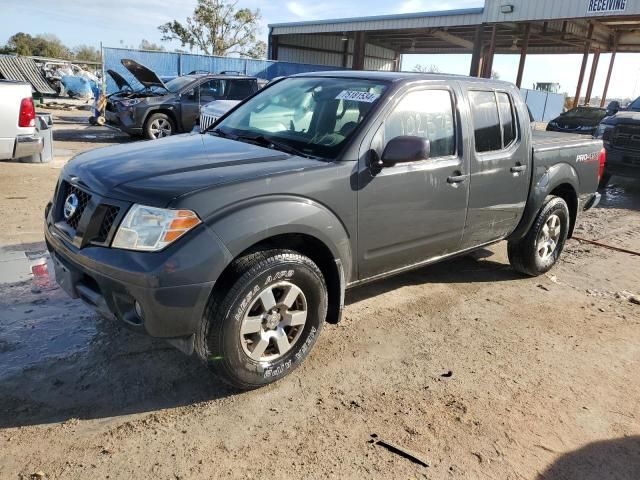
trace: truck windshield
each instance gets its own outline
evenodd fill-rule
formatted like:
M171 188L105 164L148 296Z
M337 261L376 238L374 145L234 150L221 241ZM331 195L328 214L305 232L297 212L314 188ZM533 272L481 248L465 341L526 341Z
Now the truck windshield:
M337 157L357 128L363 121L387 88L387 83L358 79L342 78L294 77L280 81L244 103L217 125L214 131L226 136L242 139L260 139L273 142L273 146L284 145L310 156L332 159Z
M630 104L627 108L627 110L638 111L640 111L640 97L639 97Z

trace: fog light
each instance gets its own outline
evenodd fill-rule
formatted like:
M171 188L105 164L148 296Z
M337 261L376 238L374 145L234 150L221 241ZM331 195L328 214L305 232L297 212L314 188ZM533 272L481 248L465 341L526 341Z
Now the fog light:
M140 320L144 320L144 313L142 307L137 300L134 303L134 308L137 315L140 319Z

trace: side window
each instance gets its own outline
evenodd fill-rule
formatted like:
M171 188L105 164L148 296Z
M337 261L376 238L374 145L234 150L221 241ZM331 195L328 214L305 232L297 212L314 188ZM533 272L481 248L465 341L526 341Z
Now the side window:
M477 152L488 152L502 149L502 138L500 120L495 93L492 91L469 91L474 129L475 144Z
M510 96L506 93L502 92L498 92L497 95L500 115L502 130L503 144L503 148L506 148L514 142L516 138L516 125L514 111Z
M210 80L201 84L199 88L200 94L200 102L205 103L224 98L224 80L216 79L214 80Z
M229 80L228 85L227 100L243 100L255 92L257 89L255 81L251 80Z
M392 139L398 136L418 136L429 140L431 145L431 157L438 157L454 155L456 147L455 142L455 128L452 97L449 91L432 89L409 92L402 99L385 121L384 128L384 137L385 145Z

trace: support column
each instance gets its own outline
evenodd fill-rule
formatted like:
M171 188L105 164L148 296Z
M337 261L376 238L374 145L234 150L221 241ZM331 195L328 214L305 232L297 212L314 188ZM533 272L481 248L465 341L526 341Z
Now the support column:
M520 58L517 75L516 81L516 85L519 89L522 83L523 75L530 37L531 25L530 23L527 23L525 27L523 42L521 48Z
M600 104L600 107L604 107L606 103L606 98L608 91L610 80L612 73L613 68L616 54L618 45L618 31L614 35L613 49L612 50L611 57L607 74L603 91Z
M342 67L347 68L348 66L349 45L350 41L349 37L345 36L344 35L342 54Z
M592 23L590 23L585 43L584 48L583 58L579 75L576 91L573 102L573 108L578 106L583 81L589 54L591 43L591 39L593 32L594 27Z
M476 77L480 76L480 67L482 51L482 42L483 38L484 26L482 25L478 25L475 30L471 63L469 76Z
M273 60L278 60L278 41L279 37L276 35L270 35L269 40L270 38L270 47L271 45L270 54L270 59Z
M491 78L492 72L492 67L495 54L496 33L497 27L496 25L493 25L491 33L491 37L487 52L483 61L483 69L482 76L485 78Z
M585 97L585 105L588 105L590 102L593 89L593 85L595 80L595 76L596 76L600 53L599 47L595 52L593 56L592 64Z
M364 31L355 32L353 57L352 68L354 70L364 70L365 52L366 39Z

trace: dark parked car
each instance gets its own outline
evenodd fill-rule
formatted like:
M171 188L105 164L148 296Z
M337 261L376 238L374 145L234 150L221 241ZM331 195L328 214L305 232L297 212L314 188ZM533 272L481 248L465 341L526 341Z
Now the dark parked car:
M142 135L149 139L156 139L178 133L191 131L199 118L200 106L215 100L243 100L258 90L258 78L238 75L215 74L193 74L177 77L165 84L152 70L132 60L123 59L122 64L142 85L142 89L134 90L122 76L109 73L117 84L120 91L108 97L105 115L107 123L131 135Z
M611 102L607 109L611 115L606 117L601 123L594 134L596 138L602 139L607 153L605 169L601 179L600 186L606 186L612 175L617 175L636 178L640 179L640 98L638 98L622 110L618 102Z
M45 238L55 266L56 278L64 290L135 330L167 339L188 354L195 353L226 381L244 390L268 384L292 372L308 356L325 323L340 321L345 289L507 240L508 257L514 269L530 276L548 272L558 259L581 211L598 204L597 179L604 158L601 141L547 132L532 132L526 107L515 85L493 80L440 75L343 71L303 74L276 81L220 118L209 132L167 138L151 143L125 144L82 153L65 165L46 215Z
M567 111L549 122L548 122L546 130L551 131L588 135L592 135L603 118L607 116L607 110L603 108L584 106L580 106Z

